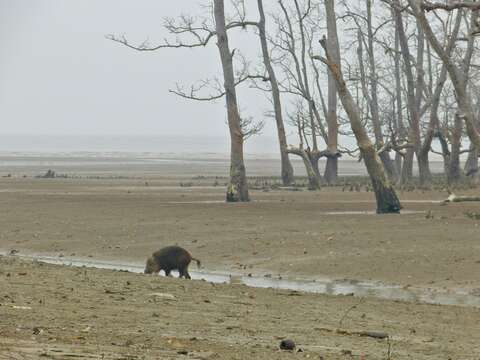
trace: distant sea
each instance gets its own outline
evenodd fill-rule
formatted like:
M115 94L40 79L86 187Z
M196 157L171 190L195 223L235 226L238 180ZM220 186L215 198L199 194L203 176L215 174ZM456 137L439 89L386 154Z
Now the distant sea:
M0 135L0 174L33 174L40 173L51 168L60 173L91 174L109 173L114 175L150 173L172 176L180 174L185 176L204 175L227 176L229 169L229 138L209 136L166 135ZM247 141L245 148L247 175L258 176L279 175L280 167L277 142L274 137L258 136ZM340 158L339 175L366 175L365 166L351 157ZM297 157L291 156L296 175L305 175L302 161ZM443 164L439 161L432 161L432 172L443 172ZM324 168L324 159L320 163L320 168Z
M229 152L229 139L225 136L175 135L49 135L25 135L16 134L12 135L0 135L0 152L45 153L70 153L74 152L91 153L159 153L182 154L215 153L213 154L228 156ZM245 144L247 154L269 154L276 157L278 147L276 139L265 135L250 138Z

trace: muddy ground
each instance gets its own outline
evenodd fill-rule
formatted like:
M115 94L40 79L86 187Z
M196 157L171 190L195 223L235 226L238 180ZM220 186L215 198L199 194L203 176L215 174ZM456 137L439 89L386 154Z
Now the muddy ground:
M251 191L252 203L228 204L224 202L224 186L210 186L212 179L188 180L188 187L178 185L187 181L175 179L102 180L68 179L20 179L0 179L0 249L45 254L143 262L149 254L163 246L177 244L185 247L196 257L200 258L207 270L221 270L286 277L339 278L382 281L410 286L441 288L461 288L480 292L480 250L479 219L468 217L480 213L480 203L461 203L444 206L437 202L447 197L446 192L432 191L399 192L405 211L405 215L344 214L340 212L375 211L374 195L370 192L342 191L342 187L326 188L319 192L275 190L267 191ZM476 190L464 190L461 194L476 193Z
M439 204L448 195L443 191L425 191L399 192L406 214L380 216L359 212L376 210L373 193L352 191L347 187L325 188L319 192L280 190L251 190L252 202L247 204L225 204L222 182L212 178L155 176L135 179L40 179L16 177L0 179L0 250L14 250L20 253L141 262L153 251L165 245L179 244L201 259L205 269L286 278L318 278L377 280L406 287L432 288L441 291L461 291L480 296L480 249L479 220L479 203ZM4 256L0 261L0 359L66 358L163 359L244 359L307 358L344 359L355 358L388 359L389 341L392 359L480 359L480 309L471 307L439 306L343 296L333 297L267 289L254 289L239 285L213 285L205 282L170 279L102 270L81 269L44 265ZM277 350L278 342L285 337L293 338L305 352L286 354ZM391 335L390 341L361 336L361 331L382 331ZM478 193L478 190L461 190L461 194Z
M225 285L103 270L64 267L24 261L12 258L0 257L0 287L2 291L0 303L0 359L265 359L480 359L480 308L427 305L340 296L336 297L267 289L255 289L240 285ZM285 338L293 339L303 352L285 352L278 349L279 342ZM361 335L367 332L379 332L389 334L389 340Z

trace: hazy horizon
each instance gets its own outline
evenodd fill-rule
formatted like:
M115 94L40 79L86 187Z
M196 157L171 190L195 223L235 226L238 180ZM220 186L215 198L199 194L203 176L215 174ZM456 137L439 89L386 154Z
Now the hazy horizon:
M230 151L230 142L228 136L212 135L178 134L68 134L61 135L55 134L0 134L0 152L29 152L36 153L47 152L51 153L62 152L139 152L188 154L201 153L212 153L228 155ZM267 136L254 137L245 142L245 154L267 154L277 157L279 153L276 138Z
M16 133L7 134L0 134L0 153L6 154L23 153L37 154L46 153L50 154L61 153L101 153L105 152L118 153L142 153L188 155L191 157L196 154L216 154L223 158L229 157L230 151L230 141L229 136L197 134L66 134L28 134ZM280 159L277 137L262 134L246 139L244 152L246 156L261 156L276 159ZM431 161L443 161L440 155L433 153L429 155ZM345 154L340 160L357 160L357 158ZM291 160L300 160L298 156L290 155ZM461 160L465 159L467 155L462 153ZM439 147L438 143L433 145Z

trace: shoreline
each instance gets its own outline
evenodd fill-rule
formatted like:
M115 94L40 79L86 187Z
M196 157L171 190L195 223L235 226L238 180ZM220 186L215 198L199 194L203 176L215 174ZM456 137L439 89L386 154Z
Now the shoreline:
M453 288L442 289L433 287L405 286L398 284L389 284L379 281L368 281L360 279L342 279L319 277L302 278L291 276L286 278L279 276L275 278L267 272L244 275L240 272L230 272L225 269L205 270L196 270L189 270L193 280L201 280L213 283L224 284L241 284L254 288L268 288L280 290L290 290L305 293L324 294L334 296L344 295L365 298L379 299L421 304L462 306L480 308L480 294L471 294L469 289ZM123 262L110 259L81 258L61 255L53 256L46 254L36 254L25 252L9 255L9 251L0 249L0 256L23 260L70 267L110 270L143 274L144 265L139 262ZM174 270L173 276L179 276Z

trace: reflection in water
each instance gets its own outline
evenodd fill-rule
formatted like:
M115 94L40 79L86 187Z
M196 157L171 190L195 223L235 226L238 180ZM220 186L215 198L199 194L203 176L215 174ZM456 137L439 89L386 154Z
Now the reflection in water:
M389 285L378 282L366 282L355 280L333 280L329 279L313 280L288 280L265 277L246 276L239 274L229 274L217 272L190 271L193 280L203 280L216 283L228 283L243 284L251 287L280 289L334 295L353 295L361 297L368 297L415 302L444 305L452 305L480 307L480 297L465 293L457 292L441 292L423 288L406 288L396 285ZM99 261L91 259L63 258L47 256L25 255L14 255L17 257L31 259L41 262L58 265L66 265L78 267L88 267L132 272L142 274L145 266L137 263L123 263L108 261ZM0 252L0 255L7 255L7 252Z

